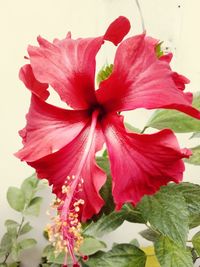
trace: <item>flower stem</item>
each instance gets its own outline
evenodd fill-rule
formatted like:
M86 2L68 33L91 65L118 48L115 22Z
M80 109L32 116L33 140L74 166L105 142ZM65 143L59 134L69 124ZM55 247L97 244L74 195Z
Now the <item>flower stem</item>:
M144 33L146 31L145 26L143 14L141 8L139 1L140 0L135 0L137 7L139 11L140 16L142 25L142 29Z

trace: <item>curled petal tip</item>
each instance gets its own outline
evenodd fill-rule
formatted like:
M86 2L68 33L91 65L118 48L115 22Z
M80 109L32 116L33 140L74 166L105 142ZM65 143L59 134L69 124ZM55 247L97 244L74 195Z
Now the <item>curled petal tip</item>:
M126 17L122 16L119 17L111 23L106 32L104 36L105 40L111 41L113 44L118 45L118 43L120 43L128 32L129 32L131 26L129 21Z

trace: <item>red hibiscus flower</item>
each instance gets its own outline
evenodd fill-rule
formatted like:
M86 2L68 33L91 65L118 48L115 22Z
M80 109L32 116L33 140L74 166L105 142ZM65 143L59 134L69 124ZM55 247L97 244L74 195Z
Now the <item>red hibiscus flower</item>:
M58 197L56 205L60 215L55 219L59 222L60 228L55 224L50 231L52 235L59 231L63 234L58 241L57 250L66 246L74 261L74 267L77 264L73 252L76 243L82 242L79 233L79 220L84 221L98 213L104 204L99 192L106 179L106 175L97 165L95 161L95 153L102 149L103 144L106 143L109 157L113 184L113 198L118 210L124 203L129 202L135 205L145 194L150 195L156 192L161 186L166 184L170 181L178 182L182 179L184 168L183 158L190 156L190 151L180 149L176 138L171 130L166 129L154 134L138 134L127 131L123 122L123 116L119 112L138 108L155 109L159 108L176 109L196 118L200 119L200 112L191 106L192 94L183 92L185 85L188 81L185 77L172 71L169 65L171 55L157 57L155 51L158 41L143 34L121 41L130 29L130 22L124 17L118 17L108 28L104 35L96 38L72 39L70 34L63 40L56 39L51 43L41 37L38 37L39 47L29 46L28 51L30 63L22 67L20 71L20 78L32 93L31 104L27 117L27 126L19 132L23 140L24 147L15 155L35 168L39 178L46 178L53 187L53 191ZM120 44L117 49L111 75L105 80L100 83L99 88L95 91L95 56L106 39L116 45ZM49 84L58 94L62 100L73 109L63 109L49 104L45 101L49 95L48 88Z

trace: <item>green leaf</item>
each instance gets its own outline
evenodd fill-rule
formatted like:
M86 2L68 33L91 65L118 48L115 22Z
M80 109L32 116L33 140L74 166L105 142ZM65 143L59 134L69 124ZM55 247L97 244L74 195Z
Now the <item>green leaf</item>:
M130 244L118 244L120 245L115 245L110 251L106 252L99 252L89 258L89 260L85 263L90 267L114 267L112 266L119 267L144 267L145 265L146 260L146 256L144 252L135 246Z
M11 257L15 262L18 261L19 261L19 257L22 250L22 249L19 244L19 243L14 242L11 250Z
M196 119L185 114L181 112L173 110L165 110L161 109L154 112L153 116L151 117L146 126L149 127L155 128L160 130L161 129L169 128L178 133L196 132L200 132L200 120ZM195 95L194 93L193 107L195 107L200 110L200 94L196 93Z
M7 253L4 248L0 247L0 258L5 257L6 253Z
M25 204L25 197L23 191L18 188L14 187L9 187L8 191L7 192L7 198L8 202L11 207L12 208L17 211L22 212L24 208Z
M22 240L18 243L21 248L24 249L28 249L36 245L37 243L37 241L35 239L30 238Z
M147 229L145 230L144 230L138 233L142 236L142 237L150 241L154 242L159 238L160 234L156 232L151 229Z
M113 69L113 64L109 64L109 65L102 66L104 67L98 72L97 77L97 84L99 85L102 81L107 79L111 74Z
M7 266L10 267L20 267L20 262L14 262L12 263L11 263Z
M25 211L26 216L27 215L38 216L40 212L40 209L42 201L42 197L34 197L30 202Z
M129 243L139 248L140 246L140 245L137 239L134 239L129 242Z
M11 250L13 243L12 245L12 240L11 236L7 233L5 233L2 238L1 241L0 247L7 253L9 253Z
M30 224L29 222L28 222L24 224L19 233L21 235L25 234L31 231L33 228Z
M162 47L161 47L163 42L159 42L156 46L155 48L156 56L159 58L164 55L164 52L162 51Z
M198 232L193 236L192 241L192 243L198 255L200 256L200 232Z
M102 170L107 174L107 178L106 182L100 191L100 195L101 195L105 202L105 204L101 210L99 215L97 216L98 218L102 216L102 214L108 214L113 211L115 206L114 203L112 195L112 181L110 173L110 167L108 158L104 156L105 157L97 157L96 160L97 163Z
M200 185L195 184L187 182L183 182L179 184L170 183L167 187L163 188L163 190L167 190L169 193L170 194L176 195L177 193L179 194L181 193L185 200L189 211L189 224L190 228L193 228L199 225L200 225Z
M95 253L100 250L105 249L107 247L105 243L94 238L95 237L91 237L87 236L89 237L85 237L83 242L81 246L80 247L80 252L84 255L91 255Z
M119 227L124 221L125 220L129 220L127 221L134 222L142 223L145 221L144 220L141 215L140 211L135 208L131 207L132 206L125 204L120 211L114 211L108 215L107 216L103 215L98 221L94 222L92 221L84 230L84 234L86 235L100 237L113 231Z
M125 123L125 127L129 130L133 132L140 133L141 133L141 130L137 128L126 122Z
M162 187L161 191L152 196L145 196L139 204L138 206L142 213L144 217L151 224L152 228L161 233L171 238L175 241L180 244L185 245L186 240L189 229L188 223L189 219L188 220L189 215L187 206L184 197L179 193L177 191L175 195L170 192L168 192L168 188Z
M7 231L10 235L11 236L13 237L17 235L17 232L19 225L16 221L8 219L8 220L5 221L5 225L7 229Z
M59 254L57 257L55 254L55 249L52 245L48 245L44 248L43 252L42 257L46 257L49 264L50 263L59 264L63 264L64 260L64 259L66 255L64 252ZM69 256L68 262L69 264L71 263L71 259Z
M146 223L146 221L141 212L137 207L134 207L130 204L126 204L120 209L122 210L118 211L120 213L124 215L124 219L129 222L136 223L142 223L142 224Z
M190 164L196 165L200 165L200 146L197 146L189 149L192 151L192 156L189 157L191 158L185 159L185 163L186 162Z
M179 246L171 240L168 238L163 236L161 237L160 237L158 241L155 242L155 249L156 255L160 263L161 267L193 267L193 263L191 254L186 248Z
M37 190L38 185L39 181L40 180L35 177L35 174L32 175L24 180L21 186L21 189L24 193L25 198L27 205L33 197L35 193Z
M200 225L200 214L191 214L189 217L189 228L191 229L196 227Z

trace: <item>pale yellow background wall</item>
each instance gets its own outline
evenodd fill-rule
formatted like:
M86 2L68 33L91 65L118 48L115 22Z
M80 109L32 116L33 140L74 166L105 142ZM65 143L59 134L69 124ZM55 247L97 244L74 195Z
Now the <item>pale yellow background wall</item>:
M33 170L17 159L12 154L21 147L21 141L17 133L25 124L25 116L29 105L30 95L18 78L18 69L26 62L23 58L26 53L27 44L35 44L37 35L41 35L51 40L55 37L64 38L69 29L75 37L95 36L103 33L108 23L120 15L125 15L130 19L133 26L131 34L141 33L141 25L137 9L134 0L17 0L0 0L0 95L0 173L1 177L0 190L0 236L4 233L3 223L5 218L17 218L18 214L10 210L5 199L7 188L11 185L18 186L25 177L32 174ZM200 0L140 0L144 15L147 33L165 41L166 45L175 53L174 68L191 78L190 90L195 91L200 90L200 33L199 29L200 23ZM43 245L42 231L47 221L45 213L50 197L49 193L45 191L45 202L42 208L40 219L33 220L33 224L36 230L31 234L39 240L37 247L30 252L24 253L25 267L37 267L33 260L40 257L40 250ZM139 236L135 235L141 227L137 225L132 228L127 222L115 233L105 238L110 244L115 241L127 241ZM134 112L129 112L127 119L136 126L142 127L150 116L151 112L142 110ZM107 62L111 63L114 50L110 45L106 45L98 57L98 67ZM187 166L184 179L200 183L200 167ZM195 145L195 141L187 142L188 135L179 135L181 144ZM142 243L146 244L146 240L140 239Z

